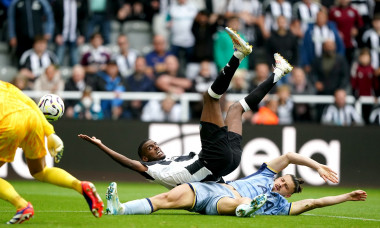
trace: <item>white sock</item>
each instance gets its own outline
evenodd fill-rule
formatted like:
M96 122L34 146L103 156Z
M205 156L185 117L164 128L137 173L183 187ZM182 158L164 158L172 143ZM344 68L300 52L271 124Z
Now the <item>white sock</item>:
M217 94L211 89L211 85L208 90L208 94L212 97L216 99L220 99L222 95Z
M237 50L233 52L235 53L233 55L240 60L238 61L241 62L245 57L245 55L241 52Z
M243 108L246 113L248 111L251 110L250 108L246 102L244 98L240 100L239 101L239 102Z
M122 204L121 205L123 209L119 211L119 214L129 215L138 214L149 214L153 212L153 207L149 199L147 198L143 199L130 201Z
M275 83L280 80L283 75L283 71L278 68L275 68L273 72L275 75L273 83Z

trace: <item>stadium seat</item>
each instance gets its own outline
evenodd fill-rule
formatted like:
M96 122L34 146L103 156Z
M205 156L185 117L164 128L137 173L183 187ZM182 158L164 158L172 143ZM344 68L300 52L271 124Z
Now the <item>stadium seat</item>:
M129 21L125 23L124 24L122 28L122 33L127 35L130 43L130 47L138 50L142 52L143 52L145 48L151 44L152 40L151 27L149 23L148 22L140 21Z
M7 82L11 82L16 75L17 75L18 71L19 70L15 67L9 66L0 66L0 80L6 81Z

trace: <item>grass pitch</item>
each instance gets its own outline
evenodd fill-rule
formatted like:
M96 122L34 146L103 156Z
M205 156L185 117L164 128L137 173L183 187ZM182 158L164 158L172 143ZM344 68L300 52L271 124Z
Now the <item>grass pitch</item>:
M226 227L230 228L239 227L359 227L380 227L380 189L363 189L369 194L366 202L350 202L311 211L299 216L257 216L253 218L241 218L230 216L211 216L201 215L183 210L162 210L151 215L111 216L105 215L99 219L93 217L83 197L74 191L35 181L10 181L15 188L26 200L31 201L35 209L35 217L26 222L22 226L33 227L147 227L153 228L158 227L189 227L193 228L200 227ZM118 183L119 198L123 202L130 200L148 197L166 191L162 186L146 183ZM305 186L303 193L292 196L290 201L294 201L309 198L317 198L329 195L336 195L355 190L354 188L322 187L311 187ZM0 224L5 224L16 212L12 205L4 201L0 201ZM95 182L98 191L105 203L105 192L109 183L101 182Z

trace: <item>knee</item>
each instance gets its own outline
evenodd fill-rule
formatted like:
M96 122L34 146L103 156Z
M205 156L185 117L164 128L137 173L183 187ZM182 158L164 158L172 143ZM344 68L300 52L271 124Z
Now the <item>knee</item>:
M37 180L41 181L42 182L44 181L45 171L44 173L45 169L44 169L40 171L34 171L30 170L30 174Z
M238 102L236 102L232 104L229 108L228 113L232 114L233 113L237 113L235 114L241 115L244 111L244 110L240 103Z

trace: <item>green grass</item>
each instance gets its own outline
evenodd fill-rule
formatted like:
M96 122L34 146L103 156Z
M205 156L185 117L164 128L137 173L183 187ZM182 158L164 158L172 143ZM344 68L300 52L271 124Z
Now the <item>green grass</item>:
M116 216L104 216L99 219L94 218L90 212L86 203L82 196L71 190L33 181L10 181L17 191L27 200L32 202L35 209L35 217L22 225L29 227L145 227L153 228L158 227L226 227L230 228L239 227L350 227L380 227L380 191L376 189L362 189L368 192L368 199L364 202L348 202L334 206L315 210L299 216L257 216L253 218L239 218L231 216L206 216L188 212L184 210L163 210L150 215ZM122 202L152 196L167 190L159 185L144 183L118 183L119 198ZM294 195L290 201L294 201L307 198L314 198L345 193L354 190L353 188L323 187L306 187L303 193ZM16 212L12 205L4 201L0 201L0 224L6 223ZM96 182L95 184L105 202L105 193L108 183L102 182Z

